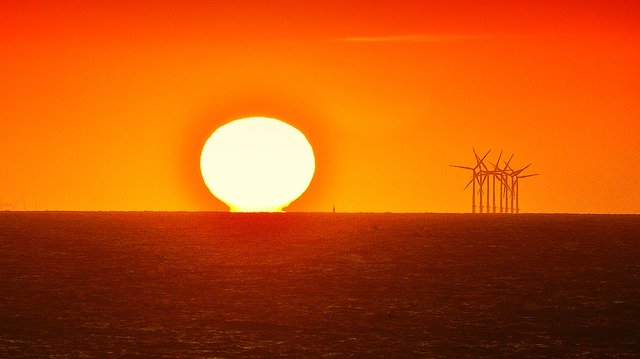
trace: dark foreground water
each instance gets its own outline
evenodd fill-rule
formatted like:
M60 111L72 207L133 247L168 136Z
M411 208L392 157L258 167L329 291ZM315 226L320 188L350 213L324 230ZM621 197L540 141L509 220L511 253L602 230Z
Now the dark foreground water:
M321 214L124 213L5 213L0 213L0 357L33 356L69 356L261 357L278 355L295 357L350 356L396 357L599 356L640 356L640 216L552 215Z

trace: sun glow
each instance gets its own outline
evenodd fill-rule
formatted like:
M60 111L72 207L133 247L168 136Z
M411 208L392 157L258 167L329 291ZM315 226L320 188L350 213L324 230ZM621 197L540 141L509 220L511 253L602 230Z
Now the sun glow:
M297 129L279 120L263 117L252 117L233 121L217 129L206 142L201 153L200 164L202 176L205 183L213 195L229 206L232 212L279 212L307 190L315 171L315 157L311 146L304 135Z

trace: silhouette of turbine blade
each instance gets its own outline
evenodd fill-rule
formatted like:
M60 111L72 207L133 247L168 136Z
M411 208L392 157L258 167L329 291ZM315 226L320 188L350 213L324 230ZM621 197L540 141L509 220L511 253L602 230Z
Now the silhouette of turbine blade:
M496 162L494 166L494 170L497 171L498 169L498 167L502 154L503 151L501 150L497 161Z
M522 172L530 166L532 165L530 164L521 169L516 171L515 172L516 175L520 174Z
M486 154L484 155L480 161L480 162L484 161L484 160L491 151L492 150L488 150Z
M503 175L497 176L498 178L498 179L502 185L508 189L510 189L510 187L507 181L505 180Z
M463 190L466 190L471 183L476 179L474 178L472 178L467 184L464 188Z
M486 154L480 159L479 160L477 155L476 154L477 162L477 166L475 167L484 167L484 170L487 171L488 171L488 169L485 163L483 162L487 156L490 152L492 150L488 150ZM474 153L475 155L475 150Z
M520 180L522 178L524 178L530 177L537 176L540 174L528 174L530 175L520 176L519 175Z
M464 169L473 170L474 168L469 167L465 166L453 165L449 165L452 167L460 168Z
M509 165L511 161L514 156L514 154L512 154L507 162L505 162L505 166L504 169L507 170L505 169L510 168Z

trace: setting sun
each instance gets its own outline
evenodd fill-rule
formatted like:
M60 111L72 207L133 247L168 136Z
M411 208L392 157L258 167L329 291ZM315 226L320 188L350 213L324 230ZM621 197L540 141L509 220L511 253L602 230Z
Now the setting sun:
M233 121L217 129L206 142L203 148L200 161L200 166L203 179L213 195L229 206L232 212L279 212L303 193L309 185L315 171L315 160L313 151L305 136L297 129L279 120L263 117L252 117Z

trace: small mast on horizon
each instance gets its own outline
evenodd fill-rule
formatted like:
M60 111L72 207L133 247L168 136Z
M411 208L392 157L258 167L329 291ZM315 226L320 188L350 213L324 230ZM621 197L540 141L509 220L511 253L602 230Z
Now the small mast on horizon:
M487 151L485 155L480 157L473 148L476 164L474 167L454 165L449 165L452 167L460 168L472 171L472 178L467 184L464 189L472 185L472 213L476 213L476 208L482 213L519 213L519 179L535 176L539 174L521 175L531 164L515 171L510 165L513 155L513 153L507 161L503 161L503 166L500 168L500 161L502 157L502 151L501 151L495 164L488 162L490 166L485 165L485 160L491 151ZM496 197L498 193L498 199L499 207L497 206ZM478 205L476 205L476 193L478 197ZM498 189L496 192L496 181L498 185Z

